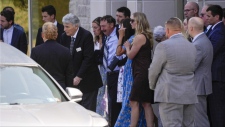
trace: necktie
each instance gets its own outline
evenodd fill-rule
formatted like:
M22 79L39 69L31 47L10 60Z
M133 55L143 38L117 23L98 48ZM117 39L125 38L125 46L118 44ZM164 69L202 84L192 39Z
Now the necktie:
M109 48L107 44L108 40L109 42L110 37L111 36L107 37L106 42L105 40L104 48L103 61L103 65L105 69L106 70L108 66L108 62L107 64L108 60L109 50Z
M75 39L74 37L71 37L70 50L71 55L73 52L73 50Z

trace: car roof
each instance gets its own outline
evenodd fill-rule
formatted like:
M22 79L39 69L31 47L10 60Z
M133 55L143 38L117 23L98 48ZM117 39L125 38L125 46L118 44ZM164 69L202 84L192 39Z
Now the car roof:
M30 66L38 66L38 64L33 60L22 52L14 47L10 45L3 42L0 42L0 65L13 65Z

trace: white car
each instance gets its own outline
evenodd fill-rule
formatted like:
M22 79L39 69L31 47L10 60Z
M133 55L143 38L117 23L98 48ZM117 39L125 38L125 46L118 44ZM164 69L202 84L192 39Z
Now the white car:
M108 125L107 121L102 117L96 113L88 110L83 107L76 102L80 101L82 97L82 93L78 89L72 88L67 88L67 93L63 90L59 84L38 64L30 58L12 46L2 42L0 42L0 126L86 126L84 127L93 126L103 127Z

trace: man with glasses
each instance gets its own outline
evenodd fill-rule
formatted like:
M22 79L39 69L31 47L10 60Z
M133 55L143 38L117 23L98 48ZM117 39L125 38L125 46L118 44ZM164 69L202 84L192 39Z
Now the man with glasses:
M192 2L187 2L184 8L184 14L185 18L187 18L188 21L191 17L198 17L199 16L198 12L199 14L199 6L196 2L190 1Z

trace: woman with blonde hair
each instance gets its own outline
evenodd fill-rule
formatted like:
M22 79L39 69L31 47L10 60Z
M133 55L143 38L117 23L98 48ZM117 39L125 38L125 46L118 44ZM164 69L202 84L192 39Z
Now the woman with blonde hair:
M150 27L147 19L145 14L141 12L135 12L131 17L131 24L133 29L134 27L135 31L135 36L133 41L131 45L129 42L125 42L124 46L126 47L126 53L128 57L128 58L133 60L132 65L133 73L133 84L131 92L129 99L130 100L131 112L131 122L130 126L135 127L137 126L138 121L140 112L139 109L139 105L140 103L143 107L145 112L145 116L147 124L148 127L153 127L154 125L154 117L153 110L151 104L154 103L154 91L149 89L148 73L148 69L151 62L151 50L153 46L153 35L151 31L150 32Z

